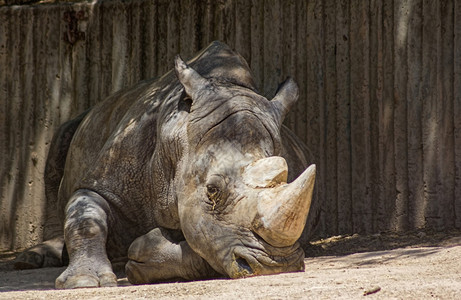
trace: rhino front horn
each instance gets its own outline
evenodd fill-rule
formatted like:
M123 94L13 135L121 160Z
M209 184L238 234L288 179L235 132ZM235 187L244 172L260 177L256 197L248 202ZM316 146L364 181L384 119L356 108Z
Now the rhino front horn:
M311 203L315 180L316 166L311 164L295 181L288 184L283 183L271 188L263 188L258 194L257 215L252 224L253 230L269 244L276 247L285 247L293 245L299 238L303 231L309 211Z

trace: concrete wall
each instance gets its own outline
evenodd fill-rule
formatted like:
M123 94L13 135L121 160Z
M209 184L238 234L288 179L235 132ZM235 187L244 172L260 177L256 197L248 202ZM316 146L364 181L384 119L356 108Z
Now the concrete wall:
M272 96L278 84L291 74L301 87L301 99L286 122L309 146L319 170L315 197L322 202L321 233L328 234L433 228L440 230L461 226L461 104L461 3L454 1L376 0L360 1L204 0L157 0L153 1L104 1L0 7L0 249L14 249L33 245L41 239L44 208L43 170L47 152L53 133L60 124L101 100L109 94L143 79L162 74L173 66L173 57L179 53L186 59L213 40L222 40L237 50L248 60L263 94Z

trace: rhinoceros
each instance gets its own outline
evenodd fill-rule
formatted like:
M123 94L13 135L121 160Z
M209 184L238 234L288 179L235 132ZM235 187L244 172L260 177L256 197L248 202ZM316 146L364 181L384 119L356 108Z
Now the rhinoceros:
M114 286L118 283L110 262L124 257L126 275L131 283L136 284L176 280L190 280L224 276L233 278L304 270L304 252L298 240L303 232L311 204L315 178L315 164L307 167L306 146L281 122L298 98L298 87L291 78L281 84L273 99L269 100L257 93L248 65L243 58L223 43L214 42L187 63L177 56L174 69L157 79L146 80L129 89L114 94L77 118L62 125L53 139L48 157L45 175L46 195L50 204L45 233L45 242L22 253L16 261L16 268L55 266L63 264L62 248L68 252L68 267L56 280L56 288Z

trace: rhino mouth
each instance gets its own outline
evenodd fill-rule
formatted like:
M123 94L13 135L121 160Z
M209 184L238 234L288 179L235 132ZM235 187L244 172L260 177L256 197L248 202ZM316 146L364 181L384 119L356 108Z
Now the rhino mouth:
M276 274L284 272L289 272L304 271L304 252L297 242L293 246L281 248L276 248L269 245L264 245L264 247L259 247L237 246L232 250L231 261L226 270L230 278L239 278L260 275L265 275Z

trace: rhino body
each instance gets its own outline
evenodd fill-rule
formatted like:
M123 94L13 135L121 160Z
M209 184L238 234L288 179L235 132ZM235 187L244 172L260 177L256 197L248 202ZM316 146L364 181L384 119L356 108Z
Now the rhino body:
M178 56L174 69L160 78L142 82L132 88L114 94L77 118L63 125L55 135L49 154L45 176L46 192L49 204L45 236L45 242L22 253L15 262L18 268L61 265L63 260L61 253L64 241L69 257L68 267L56 280L56 288L116 286L116 279L111 266L111 260L127 260L126 273L131 283L148 283L183 279L187 280L223 276L234 278L247 276L304 270L304 252L297 241L303 230L310 205L316 167L307 168L306 147L281 123L289 108L297 99L297 85L291 80L285 81L271 102L258 94L245 60L222 43L214 42L186 64Z

